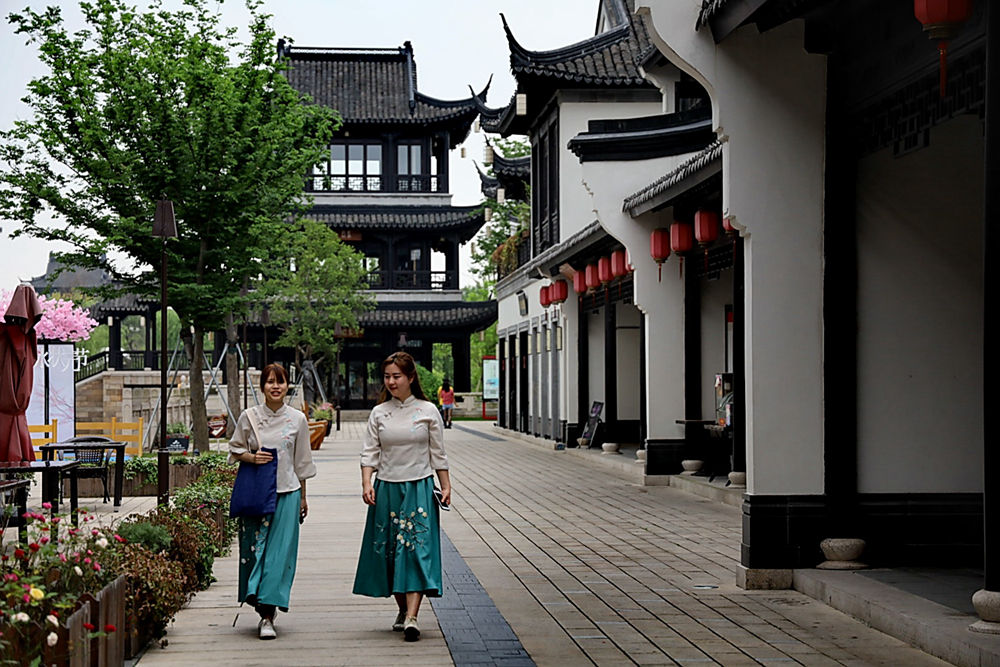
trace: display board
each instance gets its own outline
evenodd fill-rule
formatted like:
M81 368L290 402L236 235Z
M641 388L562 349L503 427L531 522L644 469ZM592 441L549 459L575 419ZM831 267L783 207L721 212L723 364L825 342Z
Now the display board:
M483 358L483 400L499 400L500 396L499 387L499 363L497 359L493 358Z
M75 419L76 397L75 372L85 359L85 352L75 350L74 344L69 342L38 342L38 358L34 370L34 379L32 395L26 414L28 425L41 425L50 423L54 419L58 420L58 440L64 440L75 436Z

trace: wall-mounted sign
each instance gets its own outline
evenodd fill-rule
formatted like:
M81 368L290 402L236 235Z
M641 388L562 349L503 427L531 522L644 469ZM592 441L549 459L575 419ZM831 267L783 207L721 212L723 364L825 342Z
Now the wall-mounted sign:
M360 242L362 239L362 233L358 230L342 230L337 232L338 237L341 241L352 242Z
M499 391L499 367L498 360L494 359L483 359L483 400L499 400L500 396Z

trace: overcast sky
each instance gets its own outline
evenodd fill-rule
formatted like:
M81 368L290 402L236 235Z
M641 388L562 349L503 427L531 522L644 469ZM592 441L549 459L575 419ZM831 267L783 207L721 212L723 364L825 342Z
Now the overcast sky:
M509 68L509 52L499 13L503 12L519 42L529 49L552 49L592 36L598 11L598 0L418 0L383 0L376 2L351 2L327 0L268 0L264 8L274 15L273 26L278 36L288 36L301 46L396 47L409 39L413 44L418 67L419 91L434 97L452 99L468 97L469 84L479 91L493 73L494 80L489 99L490 107L506 104L514 90ZM21 101L29 80L46 72L37 59L37 50L15 34L6 16L29 5L37 10L49 5L62 6L70 28L83 27L75 3L62 0L0 0L0 127L8 130L15 119L27 117L28 109ZM15 223L0 219L0 288L12 289L21 280L44 274L50 245L36 239L10 239ZM482 160L482 135L473 134L466 143L468 158L462 160L456 151L452 157L451 183L456 205L477 203L481 197L473 159ZM246 26L248 15L242 1L219 3L226 25ZM467 251L463 264L463 284L469 282ZM180 0L164 0L167 7L178 7Z

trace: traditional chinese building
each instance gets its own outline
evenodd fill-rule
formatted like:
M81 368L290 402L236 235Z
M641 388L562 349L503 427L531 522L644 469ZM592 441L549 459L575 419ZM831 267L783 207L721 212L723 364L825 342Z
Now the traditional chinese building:
M488 327L497 318L497 302L465 302L459 284L459 248L476 234L485 221L477 207L453 207L449 184L449 154L467 138L489 88L473 97L452 101L438 100L419 92L413 48L409 42L396 49L352 49L288 46L279 41L279 51L289 62L288 80L298 90L311 96L314 102L338 111L343 122L331 144L327 159L308 175L305 189L315 200L309 217L326 224L364 256L378 308L360 316L361 335L347 339L342 356L342 404L349 409L372 406L382 383L378 364L390 353L403 348L430 369L434 343L451 343L454 362L454 387L459 391L470 391L470 336Z

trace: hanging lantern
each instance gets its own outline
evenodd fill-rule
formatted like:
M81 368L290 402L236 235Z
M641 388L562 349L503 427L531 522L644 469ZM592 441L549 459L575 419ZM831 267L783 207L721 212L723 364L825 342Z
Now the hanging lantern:
M505 188L501 187L497 189L496 195L496 199L497 203L505 203Z
M606 285L611 282L615 277L612 270L611 257L603 257L598 260L598 276L601 284Z
M597 288L600 284L598 269L597 264L588 264L585 270L586 276L586 286L591 289Z
M722 221L723 228L725 232L728 237L735 237L739 235L739 231L735 228L730 217L725 217Z
M695 213L694 226L694 234L700 246L706 248L717 240L718 236L718 216L712 211L701 209Z
M611 270L614 277L619 278L623 277L629 273L627 267L626 254L624 250L615 250L611 256Z
M485 166L492 166L494 161L494 150L492 146L487 143L484 148L483 162Z
M524 93L517 93L515 100L515 115L519 116L523 116L527 114L527 95Z
M488 207L484 208L484 218L485 222L490 222L492 218L492 209Z
M540 288L539 297L540 303L543 308L548 308L551 303L550 294L550 288L547 286Z
M658 281L662 281L662 265L669 257L671 252L670 245L670 233L668 229L662 228L651 231L650 244L650 251L652 258L658 263Z
M573 284L575 293L579 295L585 293L587 290L587 284L585 271L581 270L576 272L573 277Z
M556 280L550 287L550 299L553 304L560 304L566 301L568 297L568 283L564 280Z
M956 37L963 23L967 22L971 16L973 0L914 0L914 10L916 18L921 22L930 39L938 41L938 45L940 61L940 98L945 99L947 88L947 56L948 42Z
M688 223L679 222L675 222L671 225L670 232L670 245L673 252L678 255L680 262L679 275L683 278L683 261L684 257L693 247L694 239L692 225Z

